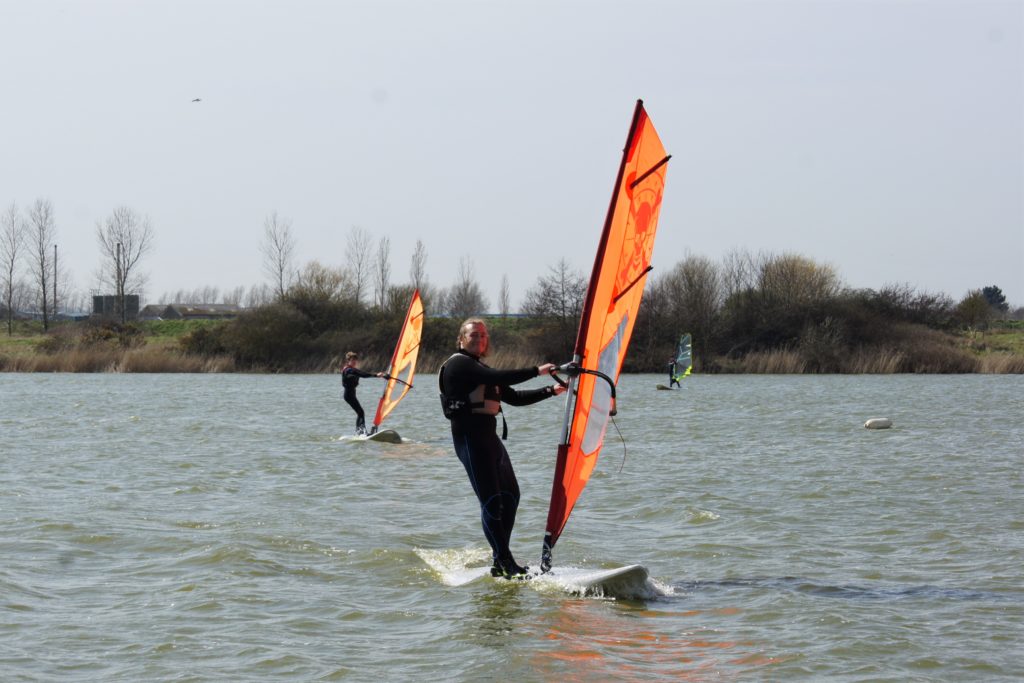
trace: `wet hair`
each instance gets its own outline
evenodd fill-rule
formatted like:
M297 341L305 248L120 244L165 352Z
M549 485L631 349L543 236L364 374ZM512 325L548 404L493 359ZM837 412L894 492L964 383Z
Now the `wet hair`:
M465 319L461 324L457 335L456 344L457 348L461 348L460 345L464 333L469 325L477 324L487 326L483 319L476 317Z

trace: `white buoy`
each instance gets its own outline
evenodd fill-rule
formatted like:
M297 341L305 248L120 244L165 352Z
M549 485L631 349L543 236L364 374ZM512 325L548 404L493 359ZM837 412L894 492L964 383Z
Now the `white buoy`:
M892 427L892 420L888 418L873 418L868 420L864 423L864 427L868 429L887 429Z

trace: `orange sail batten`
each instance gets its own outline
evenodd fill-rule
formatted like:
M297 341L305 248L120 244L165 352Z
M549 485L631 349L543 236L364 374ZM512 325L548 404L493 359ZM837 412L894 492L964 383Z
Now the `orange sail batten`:
M628 136L584 303L574 354L574 363L584 370L598 371L617 382L631 337L651 260L665 182L668 156L642 102L638 100ZM574 506L595 467L610 417L615 413L613 389L605 379L584 372L573 378L566 404L566 421L558 451L541 563L543 568L550 567L551 551L563 531Z
M376 429L405 396L412 387L422 334L424 311L419 292L417 289L413 294L393 355L387 374L387 382L379 402L373 424Z

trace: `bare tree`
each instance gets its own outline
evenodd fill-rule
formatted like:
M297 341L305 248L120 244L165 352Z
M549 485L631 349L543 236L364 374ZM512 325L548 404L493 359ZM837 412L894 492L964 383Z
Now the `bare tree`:
M298 273L295 284L289 291L289 301L303 309L310 302L320 303L334 301L342 301L346 299L345 293L350 287L349 274L342 269L325 266L315 260L310 262Z
M385 236L380 239L378 243L377 257L375 263L375 296L376 304L379 309L383 310L387 307L391 268L390 263L390 239Z
M240 285L235 288L224 293L221 300L223 304L234 305L240 305L245 295L245 287Z
M65 284L61 286L61 299L62 305L65 311L72 311L79 312L88 310L91 305L91 300L89 295L76 291L72 291L66 279L66 271L61 269L61 275L64 280Z
M407 310L415 288L410 284L406 285L393 285L389 287L387 298L387 303L384 312L395 317L405 314Z
M372 266L371 257L371 238L368 232L359 226L354 226L348 235L346 254L346 261L354 289L354 300L361 305L369 286Z
M166 292L159 298L158 303L163 304L199 304L216 303L220 295L220 291L218 287L214 286L203 286L190 291L181 289L168 293Z
M567 260L562 257L555 266L549 267L549 275L539 277L536 284L527 291L523 306L523 312L531 316L556 318L563 321L577 321L580 315L588 281L581 272L572 270Z
M503 274L499 290L498 308L502 317L507 317L510 311L510 291L509 282L507 274Z
M419 290L424 307L432 310L437 303L435 298L442 302L444 298L444 292L436 292L429 282L426 272L427 253L425 246L422 241L418 239L414 248L409 271L411 287L415 290ZM439 310L443 310L443 305L436 305Z
M704 256L687 256L683 261L677 264L663 281L664 293L668 300L668 309L672 323L671 332L674 339L684 332L692 332L698 363L710 356L709 350L716 331L715 324L724 301L722 278L718 267Z
M484 296L480 287L476 280L473 266L468 256L464 256L460 259L458 279L449 291L445 303L445 309L452 317L461 318L466 318L472 315L483 313L488 306L487 300Z
M63 266L63 261L58 259L56 243L53 248L52 279L51 291L52 295L51 309L55 320L61 307L64 311L79 310L85 310L77 307L79 302L77 293L73 292L69 270Z
M0 275L0 283L3 287L4 305L6 312L8 332L9 337L13 334L13 321L16 304L15 295L20 289L17 277L17 267L27 236L25 223L16 205L13 201L0 218L0 267L2 271Z
M795 254L783 254L766 258L761 264L758 280L759 289L764 296L791 306L800 306L833 298L841 289L842 284L834 266L815 263L812 259Z
M215 303L218 299L220 295L220 291L219 287L208 285L194 290L192 297L192 303Z
M52 279L53 262L51 254L56 235L56 228L52 204L49 200L40 198L34 203L29 212L28 236L29 246L29 257L33 273L32 278L36 288L35 293L42 317L44 330L48 330L50 317L49 310L50 300L49 296Z
M573 270L566 259L562 257L555 266L549 267L549 274L538 278L537 283L526 292L522 310L528 315L547 319L550 328L548 353L554 353L560 356L571 353L576 332L588 283L583 273Z
M114 288L122 324L126 321L125 295L132 289L140 293L147 279L137 269L139 262L152 248L154 236L148 217L141 216L126 205L114 209L105 221L96 223L96 233L103 260L98 277L102 283Z
M411 260L410 271L410 282L415 289L424 290L427 284L426 269L426 264L427 256L425 247L422 241L417 239Z
M760 264L766 259L764 255L753 256L748 250L733 249L724 256L721 274L721 282L725 298L729 298L735 294L755 288L757 283L757 275L760 269Z
M257 308L272 303L275 299L275 292L265 283L261 284L253 285L250 289L244 300L244 304L246 308Z
M291 229L291 223L290 219L280 218L275 210L266 219L264 225L264 241L261 248L264 258L264 270L273 283L273 287L277 298L280 299L284 297L293 279L295 270L293 263L296 244Z

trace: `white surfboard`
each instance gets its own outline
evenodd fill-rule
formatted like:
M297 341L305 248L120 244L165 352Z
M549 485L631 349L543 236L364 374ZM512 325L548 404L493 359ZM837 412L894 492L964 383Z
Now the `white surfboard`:
M638 564L608 569L597 569L566 567L557 567L546 573L540 573L534 570L523 578L512 580L513 583L525 583L539 589L556 588L572 594L627 598L637 598L650 597L658 592L648 583L649 574L646 568ZM485 578L500 582L511 581L503 577L492 577L489 566L451 570L442 573L442 580L445 585L454 586L463 586Z
M386 429L365 436L365 440L390 443L402 443L402 439L396 430Z
M601 595L609 597L643 597L651 595L652 589L648 584L649 572L643 565L634 564L610 569L566 568L556 567L547 573L538 575L535 579L541 582L552 582L573 593L588 595Z
M385 429L369 435L358 435L344 436L339 438L340 441L359 442L371 441L384 443L399 444L403 443L403 439L395 430Z
M637 564L608 569L600 569L566 566L557 566L543 574L534 566L525 579L512 580L491 576L488 553L485 549L431 550L417 549L416 553L439 577L444 585L456 587L465 586L482 580L505 584L528 585L539 591L557 591L580 595L634 599L657 598L665 593L650 579L647 568Z

